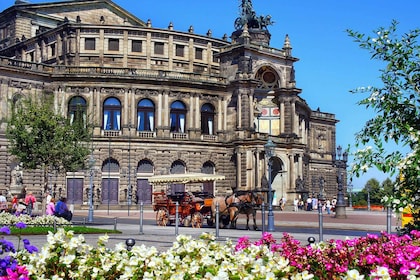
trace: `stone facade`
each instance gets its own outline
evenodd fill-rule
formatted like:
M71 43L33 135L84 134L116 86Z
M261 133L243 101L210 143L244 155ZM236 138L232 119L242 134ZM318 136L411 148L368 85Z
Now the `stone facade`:
M296 87L293 64L299 60L292 56L292 47L287 35L281 49L269 46L271 36L266 26L241 26L232 33L231 40L213 38L210 33L205 35L195 34L192 27L188 32L175 31L170 23L167 29L153 28L151 22L138 19L109 0L75 1L32 4L21 1L1 13L0 26L0 185L12 188L15 167L19 165L8 152L4 133L12 102L20 96L34 95L45 92L55 94L55 110L73 118L76 114L71 104L82 104L84 116L89 116L94 125L93 152L94 166L91 170L62 174L50 174L48 187L40 170L23 170L23 185L40 195L49 187L56 195L67 196L71 204L86 205L91 173L94 186L95 202L100 205L125 205L130 191L127 186L133 186L133 201L152 202L152 192L166 188L176 191L186 190L190 191L203 190L218 195L224 195L236 189L265 189L264 180L268 174L264 146L270 138L276 145L275 155L272 159L272 185L277 202L283 195L290 203L297 196L317 195L319 191L318 179L324 177L326 196L333 197L336 193L336 171L331 160L335 149L335 115L311 109L300 95L302 90ZM148 181L152 176L179 173L195 173L199 172L225 176L225 180L193 183L173 182L151 185Z

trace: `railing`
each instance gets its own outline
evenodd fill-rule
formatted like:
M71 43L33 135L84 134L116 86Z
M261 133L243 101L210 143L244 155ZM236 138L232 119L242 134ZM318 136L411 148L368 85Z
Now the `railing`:
M156 137L156 133L152 131L138 131L138 137L141 138L154 138Z
M219 76L196 74L198 73L181 73L176 71L162 70L127 68L105 67L91 67L73 66L53 65L49 65L38 63L28 62L12 59L5 57L0 57L0 65L40 72L69 75L108 75L126 77L132 77L158 79L179 80L193 81L223 84L227 82L225 78Z
M121 136L121 131L119 130L102 130L102 135L105 137L117 137Z
M201 138L201 140L206 141L215 142L217 140L217 136L215 135L202 135Z
M174 139L181 139L183 140L188 139L188 135L185 133L176 133L172 132L171 134L171 138Z

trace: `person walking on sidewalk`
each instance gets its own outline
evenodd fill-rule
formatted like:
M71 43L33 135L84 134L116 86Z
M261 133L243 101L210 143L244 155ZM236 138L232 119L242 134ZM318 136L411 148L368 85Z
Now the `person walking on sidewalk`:
M37 200L36 199L32 192L31 191L26 195L25 199L25 203L27 206L27 214L31 216L34 208L34 206Z

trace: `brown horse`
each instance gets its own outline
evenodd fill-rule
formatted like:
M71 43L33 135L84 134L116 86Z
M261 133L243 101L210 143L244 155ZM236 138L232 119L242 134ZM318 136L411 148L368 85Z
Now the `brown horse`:
M233 212L237 214L236 215L233 219L233 223L236 227L236 222L239 216L239 214L245 214L247 217L246 229L249 230L249 217L252 213L253 219L253 226L254 230L258 230L258 228L256 222L256 210L261 208L262 203L264 202L264 198L262 194L258 193L252 192L252 201L233 206L230 208L235 208Z
M236 228L236 222L235 218L237 215L238 208L233 206L240 205L244 203L250 203L252 200L252 192L246 192L242 194L234 193L232 195L225 197L217 197L213 198L212 204L211 208L213 221L215 222L216 209L216 205L219 204L219 212L220 224L224 229L231 222L230 228Z

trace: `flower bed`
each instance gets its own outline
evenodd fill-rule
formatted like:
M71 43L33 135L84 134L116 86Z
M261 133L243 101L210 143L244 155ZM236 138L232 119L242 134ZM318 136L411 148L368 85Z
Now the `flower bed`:
M261 240L253 242L246 236L236 241L217 242L212 234L202 234L199 239L195 240L188 236L180 235L169 250L160 253L155 247L135 246L129 251L122 242L112 250L106 248L108 236L99 237L96 248L87 244L82 235L75 236L73 232L60 229L55 234L49 233L46 244L39 250L30 246L29 241L24 241L25 249L15 252L3 238L3 251L9 254L0 261L0 267L7 267L0 279L171 279L418 279L420 272L420 232L414 231L410 235L398 236L384 233L348 240L333 240L310 245L302 245L286 233L279 242L273 239L271 234L265 233ZM6 227L1 232L7 233Z

